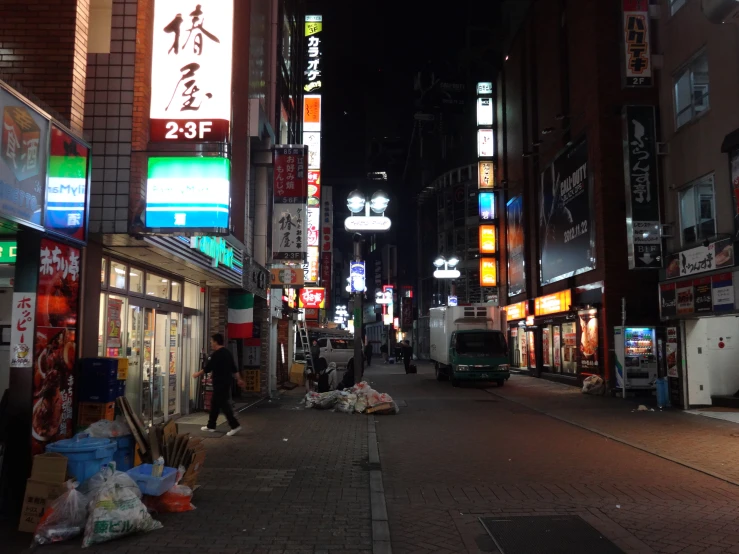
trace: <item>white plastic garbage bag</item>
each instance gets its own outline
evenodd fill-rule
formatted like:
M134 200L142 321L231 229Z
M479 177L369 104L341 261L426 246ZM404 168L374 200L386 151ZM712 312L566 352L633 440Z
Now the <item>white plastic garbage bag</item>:
M44 545L64 541L83 534L87 517L87 498L77 490L78 482L71 480L66 483L68 490L47 506L34 534L34 545Z
M605 383L601 377L596 375L592 375L584 379L583 383L582 392L584 394L597 395L601 395L605 394L606 390Z
M120 472L114 472L110 474L106 471L108 477L96 489L89 505L89 516L87 520L82 548L116 539L131 534L150 531L161 528L162 524L151 517L141 499L141 492L135 482L127 474Z

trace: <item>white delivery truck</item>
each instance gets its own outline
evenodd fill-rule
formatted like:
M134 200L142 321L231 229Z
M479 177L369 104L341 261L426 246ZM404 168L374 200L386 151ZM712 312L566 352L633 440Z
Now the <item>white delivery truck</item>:
M504 333L494 329L495 315L499 308L483 304L479 305L431 308L430 313L430 322L431 358L435 363L436 380L451 380L453 386L458 386L462 380L477 381L494 381L501 387L510 376L507 346Z

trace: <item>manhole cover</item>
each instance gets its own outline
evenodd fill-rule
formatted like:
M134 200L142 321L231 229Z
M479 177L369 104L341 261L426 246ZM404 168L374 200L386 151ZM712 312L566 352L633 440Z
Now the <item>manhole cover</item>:
M551 554L623 554L622 550L603 536L594 528L578 516L523 516L503 518L480 518L481 522L502 554L530 554L535 552Z

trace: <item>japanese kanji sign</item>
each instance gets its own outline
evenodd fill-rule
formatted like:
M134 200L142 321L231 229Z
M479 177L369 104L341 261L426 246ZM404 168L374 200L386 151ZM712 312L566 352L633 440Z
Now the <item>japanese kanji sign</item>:
M155 4L152 61L151 105L150 112L152 142L191 142L224 141L228 139L231 114L231 88L233 33L233 0L157 0Z
M36 293L14 292L12 302L10 352L10 368L31 368L33 364L33 354L32 350L34 334L36 303Z
M73 410L74 368L77 356L76 343L76 329L78 313L80 277L80 250L49 239L42 239L41 245L36 307L36 330L34 340L34 383L32 427L32 454L43 452L46 443L73 436Z
M300 290L299 297L299 308L320 309L325 307L325 288L304 288Z
M314 93L319 92L322 88L322 35L323 24L321 15L305 15L305 21L306 53L304 74L305 78L304 92L308 93Z
M307 181L307 147L303 145L276 145L274 151L274 196L272 234L273 252L272 260L287 260L301 262L305 260L308 246Z
M630 269L658 269L662 267L662 244L658 191L658 166L656 141L655 108L651 106L626 106L623 111L626 201L627 240Z
M275 202L284 202L307 203L307 168L306 163L307 147L303 145L277 145L274 150L274 194Z
M652 86L652 75L651 52L649 25L649 0L623 0L623 34L625 58L625 83L627 87L647 87Z

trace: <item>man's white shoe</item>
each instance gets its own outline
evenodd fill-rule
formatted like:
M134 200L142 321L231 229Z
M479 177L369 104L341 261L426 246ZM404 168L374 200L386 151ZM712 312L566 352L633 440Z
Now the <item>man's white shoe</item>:
M236 434L240 431L241 431L241 427L240 426L236 428L231 430L226 433L227 436L232 436Z
M204 427L201 427L201 431L215 432L215 429L212 429L206 426L202 426Z

